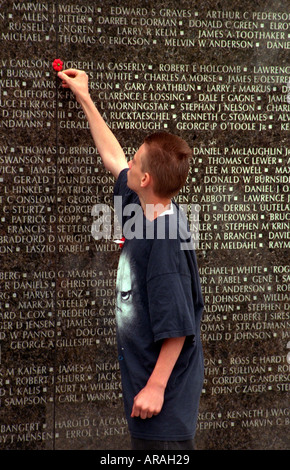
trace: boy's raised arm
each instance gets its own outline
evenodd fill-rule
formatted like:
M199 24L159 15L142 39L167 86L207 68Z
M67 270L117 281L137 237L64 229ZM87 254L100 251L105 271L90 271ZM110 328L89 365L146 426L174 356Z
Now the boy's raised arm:
M69 69L58 73L59 78L61 79L63 88L70 88L79 103L82 107L85 114L88 120L92 136L99 153L107 170L109 171L117 178L119 174L123 169L129 167L124 153L118 141L103 119L92 100L89 93L88 84L88 75L83 71L73 69Z

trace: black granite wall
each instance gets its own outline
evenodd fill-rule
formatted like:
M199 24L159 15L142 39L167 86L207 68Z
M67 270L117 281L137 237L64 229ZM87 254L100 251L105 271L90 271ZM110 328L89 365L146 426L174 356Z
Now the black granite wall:
M289 445L289 299L289 227L290 5L288 0L202 1L106 1L48 0L41 2L0 0L1 45L0 94L0 191L1 213L0 250L0 449L128 449L130 444L124 414L115 339L114 298L115 277L120 248L113 237L95 240L91 233L96 204L111 204L113 179L103 168L92 140L85 117L70 92L62 90L52 66L53 60L60 58L65 66L86 70L89 74L91 95L131 159L146 134L160 129L179 134L193 147L192 167L187 183L177 200L184 205L200 204L199 221L189 212L193 228L199 223L199 245L197 253L205 301L202 327L206 372L196 439L197 449L287 449Z

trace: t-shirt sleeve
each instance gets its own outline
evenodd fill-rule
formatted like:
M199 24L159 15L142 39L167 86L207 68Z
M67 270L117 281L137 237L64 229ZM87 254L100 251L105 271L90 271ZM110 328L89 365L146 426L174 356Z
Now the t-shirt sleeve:
M122 203L124 207L125 204L134 203L140 204L140 203L139 199L136 193L128 187L127 182L127 174L129 170L128 168L124 168L120 173L114 187L114 196L121 196L123 200Z
M126 168L121 171L115 184L114 189L114 206L116 213L118 219L122 226L123 226L126 221L130 218L130 210L128 217L124 216L124 210L126 206L132 204L140 206L140 201L136 193L130 189L127 185L127 174L130 169Z
M118 177L114 187L114 196L122 195L123 196L128 195L133 192L128 188L127 183L127 177L128 169L126 168L121 171Z
M191 283L191 276L189 271L180 258L179 248L176 240L155 240L153 246L148 266L147 277L147 285L150 319L155 342L156 341L167 338L186 336L195 336L196 332L196 328Z

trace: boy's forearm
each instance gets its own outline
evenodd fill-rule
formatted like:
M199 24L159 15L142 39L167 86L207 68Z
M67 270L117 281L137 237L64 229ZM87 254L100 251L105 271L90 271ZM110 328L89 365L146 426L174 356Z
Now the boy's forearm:
M178 338L172 338L164 340L160 352L159 356L154 369L145 387L135 396L132 409L131 416L132 418L136 417L140 417L143 419L150 418L155 415L159 414L163 406L164 400L164 392L173 369L179 356L185 341L185 337Z
M118 177L120 171L128 166L127 160L121 147L117 140L103 119L92 100L89 93L88 82L88 77L85 72L74 69L69 69L58 73L59 78L61 79L63 88L70 88L75 95L76 99L82 107L85 114L88 120L93 139L105 166L115 177Z
M159 356L153 371L147 383L151 385L155 384L165 389L173 369L180 354L184 344L186 336L182 337L164 339Z
M116 177L119 175L120 171L128 166L128 164L124 153L118 141L103 119L92 100L89 94L79 99L79 101L87 118L92 136L95 144L106 168Z

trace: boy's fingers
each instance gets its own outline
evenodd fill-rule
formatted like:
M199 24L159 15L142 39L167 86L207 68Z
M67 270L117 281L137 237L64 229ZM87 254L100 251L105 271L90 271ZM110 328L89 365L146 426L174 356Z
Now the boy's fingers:
M69 77L67 76L62 72L58 72L58 76L60 79L65 81L69 80Z
M77 76L78 72L77 70L71 69L67 69L69 70L64 70L60 72L58 72L58 77L63 80L68 82L71 78L75 78Z
M73 78L82 73L85 73L80 70L74 69L68 69L64 70L60 73L64 73L65 75Z

